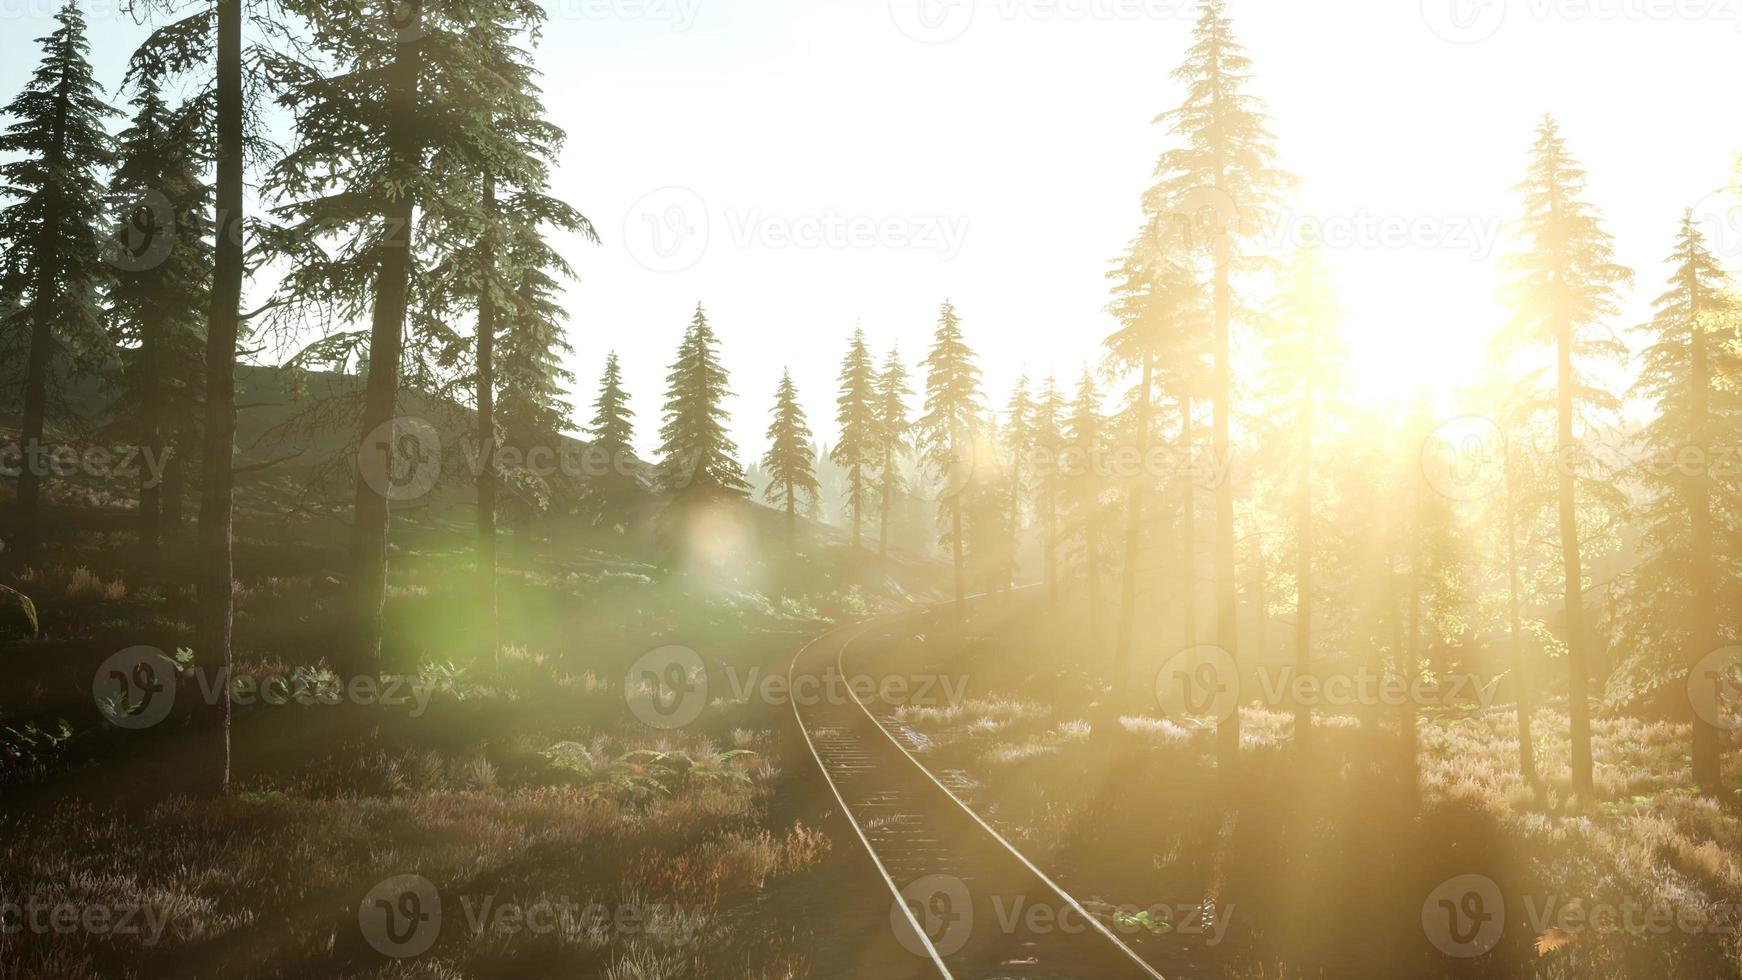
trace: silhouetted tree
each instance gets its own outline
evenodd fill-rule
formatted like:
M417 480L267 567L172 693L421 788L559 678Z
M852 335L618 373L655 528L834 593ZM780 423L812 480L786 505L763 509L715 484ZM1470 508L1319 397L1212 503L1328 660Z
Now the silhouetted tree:
M1049 373L1039 398L1035 404L1033 428L1038 460L1044 461L1044 468L1038 473L1035 491L1036 504L1042 526L1044 575L1049 605L1056 607L1058 595L1058 554L1060 501L1063 478L1060 472L1060 458L1066 446L1062 425L1065 406L1054 376Z
M1639 435L1645 459L1637 475L1649 493L1635 517L1644 527L1641 561L1633 571L1622 612L1631 655L1626 673L1639 687L1656 686L1659 678L1678 678L1733 639L1742 577L1721 555L1735 554L1742 541L1742 489L1731 466L1720 465L1719 447L1728 447L1742 422L1742 397L1736 384L1742 376L1742 330L1728 280L1690 214L1684 217L1671 257L1670 289L1656 300L1656 317L1638 330L1646 339L1640 375L1629 395L1655 403L1657 413ZM1721 734L1710 720L1693 712L1692 775L1700 788L1714 792L1722 789Z
M1294 663L1296 675L1304 678L1312 672L1313 611L1318 588L1317 567L1321 557L1317 526L1321 519L1316 496L1315 448L1323 441L1327 421L1343 406L1347 353L1338 330L1339 310L1322 253L1315 244L1299 249L1286 271L1272 314L1266 321L1261 399L1269 445L1266 460L1293 499L1284 537L1294 552ZM1297 701L1294 707L1294 738L1302 743L1311 736L1312 717L1311 705Z
M1248 91L1251 63L1232 32L1223 0L1207 0L1194 30L1192 47L1172 77L1188 90L1183 105L1158 117L1180 143L1162 154L1156 168L1157 183L1146 198L1146 210L1162 220L1187 225L1195 242L1206 247L1212 259L1212 352L1215 367L1210 393L1214 408L1213 447L1218 461L1227 460L1231 452L1232 384L1231 327L1244 312L1235 291L1235 275L1264 267L1265 260L1244 248L1249 239L1271 223L1280 193L1294 180L1274 166L1276 152L1262 103ZM1217 643L1239 660L1233 482L1224 479L1216 488ZM1231 771L1239 757L1239 715L1237 710L1218 726L1218 763L1223 772Z
M986 411L981 400L979 368L974 364L974 354L965 343L955 306L947 300L942 305L931 351L921 365L927 370L924 415L918 423L922 454L935 479L942 483L939 517L942 530L940 541L951 552L954 571L955 615L959 627L965 611L966 571L964 510L966 494L971 491L986 424Z
M908 383L907 371L898 348L892 348L876 380L875 409L877 463L880 471L878 487L879 509L879 556L887 560L890 532L896 501L908 491L901 469L901 458L907 447L912 426L906 401L913 393Z
M0 210L0 239L10 253L11 275L20 284L18 304L3 328L19 340L25 352L22 385L22 439L25 458L18 477L15 524L18 543L27 551L39 541L46 428L57 370L71 359L86 361L106 348L99 297L112 275L103 255L103 189L99 173L114 161L113 143L104 121L117 112L105 102L87 59L86 23L77 3L67 2L54 17L58 28L39 40L44 56L23 90L5 109L14 121L0 138L0 152L15 158L0 166L0 179L13 203Z
M1008 496L1005 508L1008 514L1008 560L1003 586L1008 590L1014 588L1014 577L1017 567L1016 557L1020 540L1027 485L1032 474L1029 464L1035 445L1034 413L1036 409L1031 396L1029 377L1025 373L1020 376L1005 410L1005 424L1002 429L1003 443L1009 467L1006 477Z
M1101 567L1103 559L1103 532L1106 480L1098 471L1097 458L1106 451L1106 421L1101 412L1102 397L1091 374L1084 370L1064 431L1066 456L1060 467L1067 527L1065 536L1074 546L1087 587L1092 669L1100 669L1099 659L1105 649L1102 625L1102 598Z
M602 472L589 472L584 492L583 511L596 526L625 527L645 500L647 488L635 477L639 467L633 449L633 413L628 405L628 396L622 385L622 378L618 355L614 352L608 355L590 428L592 443L589 459L602 465Z
M1108 353L1108 366L1117 375L1137 371L1138 383L1130 400L1136 447L1146 466L1155 435L1157 381L1190 371L1189 352L1202 349L1202 337L1207 323L1201 286L1188 254L1153 222L1132 242L1124 259L1108 274L1113 283L1113 297L1109 309L1121 326L1103 341ZM1152 475L1138 474L1126 486L1127 505L1124 566L1115 641L1115 678L1123 684L1130 660L1136 620L1139 559L1143 536L1143 504L1154 493ZM1189 396L1180 385L1176 396L1189 405Z
M159 78L146 74L136 83L133 123L119 137L119 162L110 184L110 198L120 217L119 233L109 244L115 281L109 296L108 315L112 334L124 350L122 390L110 407L120 426L158 466L142 466L138 513L140 540L153 567L159 562L163 521L163 463L167 454L185 454L199 430L204 330L208 313L213 249L206 232L211 190L202 177L204 136L195 107L171 108L162 98Z
M830 459L845 469L847 481L846 507L850 513L853 548L861 547L864 513L870 493L868 470L875 462L878 448L877 439L876 370L862 330L856 328L841 367L837 405L838 441L830 453Z
M750 489L736 456L737 448L727 433L728 416L723 403L731 395L727 373L718 360L717 340L699 304L667 377L667 391L661 431L659 482L670 498L661 517L662 533L671 541L685 541L694 519L707 508L744 499Z
M1588 181L1584 169L1569 156L1555 120L1548 118L1539 126L1526 180L1517 187L1526 205L1515 232L1524 249L1506 258L1505 267L1511 278L1504 294L1514 312L1505 334L1513 346L1549 347L1554 353L1558 458L1560 462L1559 517L1564 583L1572 778L1574 792L1588 801L1595 796L1588 687L1591 669L1584 615L1584 579L1580 547L1575 459L1580 450L1578 421L1592 412L1613 412L1620 404L1591 369L1623 359L1627 352L1605 323L1618 313L1619 286L1631 281L1632 272L1614 261L1612 239L1602 227L1599 211L1581 199Z
M771 478L765 498L785 512L789 542L796 540L798 510L801 498L814 501L820 491L813 465L812 437L789 372L785 372L777 389L774 417L766 433L771 445L760 462Z

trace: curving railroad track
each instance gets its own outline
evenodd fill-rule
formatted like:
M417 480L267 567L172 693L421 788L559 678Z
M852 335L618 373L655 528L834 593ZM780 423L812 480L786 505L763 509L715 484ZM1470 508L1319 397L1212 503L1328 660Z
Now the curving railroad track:
M791 698L798 726L827 783L892 895L890 925L903 946L936 975L957 980L1162 980L1162 975L1148 965L1096 916L1025 858L909 752L851 687L845 661L848 650L895 636L905 615L837 630L811 641L796 655L789 672L790 691L816 694Z

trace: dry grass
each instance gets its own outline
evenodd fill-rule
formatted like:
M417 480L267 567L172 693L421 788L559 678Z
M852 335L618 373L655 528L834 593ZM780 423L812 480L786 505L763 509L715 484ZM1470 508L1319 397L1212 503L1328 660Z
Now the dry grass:
M149 908L165 922L160 941L79 931L66 935L0 934L0 978L153 976L195 947L245 951L248 963L328 961L335 976L477 976L489 964L519 961L568 964L574 975L726 977L734 974L705 965L704 951L729 948L725 905L814 866L830 850L827 836L802 824L776 832L760 826L758 804L773 770L751 766L744 780L689 780L671 791L631 797L545 781L504 788L495 765L475 754L452 757L421 750L392 758L357 756L357 766L387 775L388 795L321 795L294 786L218 799L171 799L131 818L67 802L46 819L9 826L0 845L0 893L73 908ZM396 874L419 874L436 883L444 902L442 937L411 974L357 945L356 908L370 886ZM583 917L549 934L471 928L461 899L534 906L541 902L628 911L633 930ZM639 747L707 756L712 746L666 738ZM241 960L210 975L250 976ZM621 747L601 738L600 750Z

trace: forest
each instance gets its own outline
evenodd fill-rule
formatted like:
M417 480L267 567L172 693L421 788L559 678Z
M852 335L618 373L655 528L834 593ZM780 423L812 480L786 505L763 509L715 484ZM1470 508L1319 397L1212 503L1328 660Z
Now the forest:
M1268 16L1259 0L1169 3L1132 133L1157 140L1126 236L1093 254L1101 305L1042 328L993 321L987 289L1043 295L1051 284L1018 273L927 292L891 281L907 323L865 326L850 298L807 313L806 336L689 293L682 323L599 323L580 315L594 256L622 251L636 224L592 208L568 167L636 135L564 129L571 92L546 92L545 71L575 55L549 36L562 7L528 0L66 0L55 9L12 10L11 60L31 68L0 120L0 980L186 977L483 978L1355 977L1742 978L1742 306L1738 174L1719 161L1643 244L1619 240L1609 214L1643 173L1587 171L1581 147L1616 143L1540 114L1531 130L1496 134L1508 211L1494 229L1497 317L1450 333L1465 362L1366 357L1347 217L1311 215L1265 95L1307 80L1275 77L1241 39ZM982 229L925 219L943 283ZM92 57L97 19L127 37L123 62ZM691 167L750 149L698 146Z

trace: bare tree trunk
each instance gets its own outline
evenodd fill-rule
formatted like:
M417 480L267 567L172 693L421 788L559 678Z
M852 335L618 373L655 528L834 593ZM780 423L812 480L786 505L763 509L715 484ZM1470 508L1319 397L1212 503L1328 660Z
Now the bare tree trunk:
M1124 567L1114 660L1114 680L1117 691L1127 682L1134 634L1138 569L1141 543L1142 501L1148 490L1148 482L1140 477L1131 485L1128 501ZM1151 394L1153 375L1153 359L1146 352L1142 368L1140 396L1138 403L1139 418L1138 444L1141 457L1147 460L1151 435L1152 409Z
M965 603L966 595L965 572L965 560L963 536L961 494L965 489L953 496L950 504L952 525L952 553L954 573L954 615L956 625L959 631L965 624Z
M894 451L886 447L884 470L881 498L879 502L879 558L886 562L888 558L889 533L892 510L893 487L889 474L894 464Z
M162 475L162 491L160 509L163 532L171 534L179 531L185 524L184 502L187 480L187 465L185 457L185 447L191 438L186 431L177 433L173 441L166 441L165 455L161 457Z
M231 746L232 706L229 689L233 660L232 639L234 578L232 528L235 428L235 376L244 262L242 231L244 215L243 101L241 57L242 0L217 0L217 91L216 122L217 148L215 257L206 353L203 477L199 527L200 571L198 586L200 633L206 664L220 669L224 696L221 700L222 756L219 783L221 792L230 792L232 769Z
M1227 652L1237 666L1241 661L1238 638L1238 606L1234 530L1234 488L1231 479L1223 479L1216 488L1216 510L1217 528L1215 554L1217 593L1217 645ZM1232 296L1229 263L1226 259L1216 262L1214 302L1216 320L1214 386L1214 427L1213 446L1218 465L1227 460L1231 451L1231 337ZM1220 720L1217 727L1218 769L1224 774L1231 774L1238 764L1240 747L1240 714L1237 704L1227 718Z
M494 251L495 177L486 173L483 183L486 228L482 245L484 256L484 285L479 298L477 332L477 395L481 466L478 478L478 564L480 599L484 617L489 658L499 676L500 672L500 631L498 585L497 497L494 344L496 325L496 309L493 289L496 258Z
M372 318L368 373L361 429L363 439L391 423L396 414L410 276L415 202L408 191L390 202L382 216L385 223L385 246L378 273ZM352 593L357 606L357 629L354 654L360 666L380 667L387 570L387 545L391 516L389 500L360 478L356 485L354 512ZM413 0L409 21L387 73L388 140L393 169L406 170L419 166L417 91L422 52L417 37L423 12L417 0Z
M1098 663L1105 647L1102 620L1102 589L1100 563L1101 552L1099 500L1094 500L1085 521L1085 570L1087 579L1089 627L1092 659Z
M1695 647L1688 655L1689 664L1697 664L1719 647L1719 631L1716 619L1718 603L1713 552L1713 524L1711 510L1711 476L1709 468L1702 468L1694 478L1691 499L1690 527L1693 547L1692 577L1694 585L1693 606L1695 613ZM1703 326L1696 320L1692 331L1691 356L1691 409L1699 427L1693 444L1703 446L1717 445L1716 436L1709 422L1709 357ZM1709 792L1722 790L1722 752L1720 731L1695 712L1692 733L1692 774L1697 786ZM1698 296L1698 282L1689 282L1689 297Z
M1510 640L1514 662L1521 779L1534 789L1538 782L1532 727L1533 706L1521 620L1521 586L1516 544L1517 532L1515 475L1511 465L1510 442L1508 438L1505 457L1506 557L1508 568L1508 608Z
M1181 564L1182 568L1182 628L1185 647L1195 646L1198 642L1196 572L1197 567L1196 540L1196 491L1193 465L1188 465L1181 480L1182 500ZM1195 449L1195 433L1192 406L1189 397L1181 400L1182 428L1181 440L1190 461Z
M1410 560L1406 589L1406 635L1399 647L1397 668L1401 681L1412 690L1420 673L1421 654L1423 569L1424 553L1423 539L1424 529L1422 496L1420 482L1416 481L1409 502L1410 516L1408 525ZM1404 696L1399 707L1400 756L1413 772L1419 749L1418 710L1410 696Z
M141 408L142 452L147 460L161 460L165 441L163 433L164 385L161 345L164 324L153 317L143 324L139 354L143 386L143 396ZM138 521L139 538L147 565L155 575L161 568L162 508L162 472L149 465L141 467Z
M49 376L53 339L51 310L55 303L55 284L45 261L34 290L30 347L27 363L21 433L24 451L17 488L16 507L16 535L21 552L34 552L41 542L41 489L48 449L45 442Z
M1294 661L1297 678L1304 678L1312 672L1311 644L1314 582L1312 553L1315 545L1313 530L1313 440L1315 421L1314 393L1309 379L1303 425L1298 493L1296 507L1296 578L1297 598ZM1312 739L1312 705L1297 698L1294 705L1294 739L1303 746Z
M1573 792L1590 803L1595 797L1588 688L1589 667L1584 630L1581 557L1577 526L1576 479L1573 462L1577 448L1573 428L1573 388L1575 381L1572 366L1570 325L1563 319L1557 328L1557 395L1558 407L1559 513L1564 579L1572 783Z
M1057 531L1057 511L1056 488L1050 479L1045 489L1044 544L1044 573L1048 598L1049 609L1056 613L1058 602L1058 571L1056 539Z

